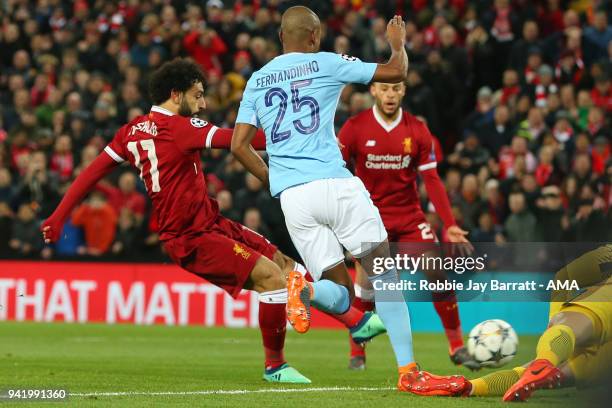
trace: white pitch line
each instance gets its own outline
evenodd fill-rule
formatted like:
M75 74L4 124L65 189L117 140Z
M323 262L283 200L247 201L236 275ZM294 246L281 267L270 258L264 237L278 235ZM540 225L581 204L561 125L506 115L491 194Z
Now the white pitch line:
M177 396L200 395L239 395L261 393L292 393L315 392L338 391L385 391L394 390L394 387L313 387L310 388L268 389L244 390L212 390L190 391L186 391L150 392L142 391L120 392L100 392L78 393L70 393L68 397L105 397L128 396Z

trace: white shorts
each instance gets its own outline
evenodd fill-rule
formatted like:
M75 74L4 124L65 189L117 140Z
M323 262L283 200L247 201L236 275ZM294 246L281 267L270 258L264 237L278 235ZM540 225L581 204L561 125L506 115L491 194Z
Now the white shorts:
M382 243L388 236L378 210L374 205L367 190L359 177L346 178L322 179L289 188L281 193L280 200L287 227L293 242L314 279L319 280L323 272L344 261L343 245L355 258L360 258L375 247L370 243Z

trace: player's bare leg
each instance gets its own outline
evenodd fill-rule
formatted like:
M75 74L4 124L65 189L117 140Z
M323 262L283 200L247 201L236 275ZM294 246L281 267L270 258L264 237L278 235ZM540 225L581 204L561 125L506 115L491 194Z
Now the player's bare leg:
M264 380L271 382L294 383L310 383L311 381L285 362L283 350L286 332L286 315L287 293L285 276L279 266L264 256L261 256L256 263L245 285L245 289L251 289L259 293L259 323L265 354L265 363Z
M596 343L601 334L600 329L596 328L592 319L582 312L572 311L563 311L553 316L550 321L549 327L540 338L536 350L536 359L530 363L519 380L510 387L503 397L503 401L525 401L538 389L560 387L562 378L562 372L558 367L568 361L577 347L585 347ZM585 308L585 313L590 312Z
M449 345L449 355L452 362L456 365L462 365L469 369L474 371L480 369L480 364L472 358L464 344L456 296L454 291L450 290L448 291L432 291L432 300L436 311L442 323ZM422 270L429 282L444 282L448 280L447 272L432 268L426 269ZM424 253L424 257L433 257L439 255L434 249L428 250ZM432 246L437 244L431 244Z
M308 274L304 266L278 251L274 254L274 261L282 269L284 274L289 277L288 292L294 294L289 297L295 302L288 302L296 312L288 313L289 321L296 327L296 331L303 332L304 322L299 316L310 316L310 305L311 305L335 318L347 327L353 339L361 344L370 340L386 331L379 317L372 313L364 313L360 310L350 305L353 292L352 280L343 262L324 272L320 280L327 280L343 287L347 290L349 298L348 309L342 312L342 307L335 304L317 302L315 295L315 286L306 279ZM301 331L297 329L296 325L300 325Z

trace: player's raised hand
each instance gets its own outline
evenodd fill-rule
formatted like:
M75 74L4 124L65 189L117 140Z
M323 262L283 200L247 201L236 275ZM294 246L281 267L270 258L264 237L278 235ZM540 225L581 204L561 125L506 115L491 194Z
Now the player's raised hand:
M453 253L456 246L461 256L466 256L474 252L474 248L473 246L466 237L468 234L468 232L455 225L453 225L447 229L447 234L448 240L452 243L458 245L453 245Z
M389 21L387 26L386 33L387 40L394 51L399 51L404 45L406 35L405 24L401 16L396 15Z

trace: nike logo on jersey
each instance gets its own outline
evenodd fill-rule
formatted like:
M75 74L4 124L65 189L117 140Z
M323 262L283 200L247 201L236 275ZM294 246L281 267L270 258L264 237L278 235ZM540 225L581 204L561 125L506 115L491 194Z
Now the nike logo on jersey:
M368 140L365 145L367 147L374 147L376 145L376 141L374 140Z

